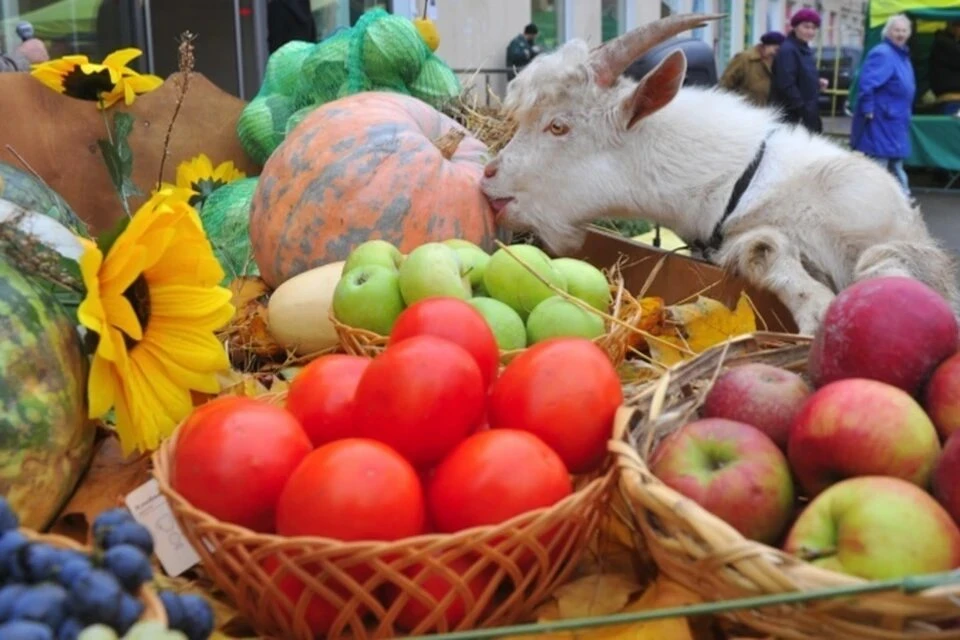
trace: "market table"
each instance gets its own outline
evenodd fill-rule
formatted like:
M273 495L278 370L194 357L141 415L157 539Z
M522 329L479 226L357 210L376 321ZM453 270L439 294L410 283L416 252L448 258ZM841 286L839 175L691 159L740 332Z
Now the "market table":
M960 118L946 115L917 115L912 117L910 126L911 154L905 161L906 165L912 167L935 168L943 169L949 172L950 178L946 188L952 187L960 178Z

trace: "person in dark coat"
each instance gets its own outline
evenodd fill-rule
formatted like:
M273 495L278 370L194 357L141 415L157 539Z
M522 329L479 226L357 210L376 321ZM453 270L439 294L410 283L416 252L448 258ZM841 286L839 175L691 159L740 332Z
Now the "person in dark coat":
M781 32L772 31L762 35L759 44L736 55L730 62L718 82L719 86L732 92L740 93L756 106L766 106L769 99L771 84L771 68L772 62L785 38Z
M821 90L825 88L827 81L819 78L814 54L809 44L815 37L821 23L820 15L812 9L806 8L796 11L791 20L792 29L782 44L773 62L770 101L770 105L781 109L783 121L801 124L812 132L818 133L822 132L822 121L819 114L818 96Z
M953 115L960 111L960 20L950 22L946 29L938 31L935 35L929 59L929 78L931 91L935 94L944 114Z
M269 52L272 53L288 42L295 41L317 42L317 29L312 14L309 0L268 0L267 11L268 35L268 44Z
M506 64L508 68L507 77L508 82L512 80L520 70L528 64L535 57L540 53L540 49L535 43L538 32L538 27L532 23L526 26L523 33L518 35L509 43L506 54Z
M903 166L903 160L910 155L910 119L916 92L915 75L906 43L911 35L911 22L903 14L892 16L886 23L882 32L883 40L868 52L860 73L858 97L850 134L851 147L874 159L884 166L900 181L905 193L910 196L908 179Z

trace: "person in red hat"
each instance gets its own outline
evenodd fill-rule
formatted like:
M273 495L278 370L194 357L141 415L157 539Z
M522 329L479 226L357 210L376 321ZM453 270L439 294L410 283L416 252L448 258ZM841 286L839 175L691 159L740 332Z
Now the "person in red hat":
M820 91L826 88L827 81L819 79L814 53L809 44L814 40L821 23L820 15L814 9L804 8L795 13L790 21L792 29L781 46L773 62L770 98L769 104L780 109L784 121L802 125L812 132L817 133L822 132L822 121L819 114L818 98Z

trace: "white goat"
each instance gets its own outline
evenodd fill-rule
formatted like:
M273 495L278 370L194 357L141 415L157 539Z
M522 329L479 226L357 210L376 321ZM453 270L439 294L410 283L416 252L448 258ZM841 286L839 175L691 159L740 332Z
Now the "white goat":
M645 25L590 52L583 41L571 41L552 54L538 56L509 86L504 108L519 122L516 135L486 168L482 186L504 228L536 232L550 249L561 254L577 249L585 237L581 224L600 217L643 218L669 227L707 258L775 294L787 306L802 333L813 334L835 293L860 278L893 274L914 277L942 293L959 312L960 302L952 259L931 237L918 210L908 202L895 178L873 161L796 126L780 123L777 111L752 106L739 96L714 89L680 88L686 71L686 57L677 49L637 83L621 75L628 65L658 42L720 16L677 15Z

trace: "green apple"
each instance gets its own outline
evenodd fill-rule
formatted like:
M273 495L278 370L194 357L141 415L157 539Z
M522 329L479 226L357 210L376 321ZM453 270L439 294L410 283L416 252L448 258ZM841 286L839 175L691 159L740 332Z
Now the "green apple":
M566 293L566 282L562 274L555 269L549 256L540 249L532 245L513 245L509 247L510 253L501 248L492 255L485 271L483 281L484 287L490 296L505 303L512 308L524 319L542 301L557 294L552 289L530 272L527 266L547 282Z
M603 335L605 328L603 318L598 315L579 306L575 303L560 296L553 296L543 301L534 308L526 322L527 340L530 345L555 337L580 337L588 339L592 339Z
M565 277L567 284L567 292L603 312L608 311L611 301L611 294L609 284L603 273L596 267L584 261L572 258L557 258L552 261L553 267Z
M389 335L397 318L405 307L400 290L398 272L382 265L363 265L344 273L334 290L332 304L334 314L339 321L349 326L368 330L384 336Z
M483 315L493 332L499 348L505 351L521 349L527 346L526 328L518 313L506 304L490 297L475 297L467 301Z
M894 579L914 575L949 571L960 566L960 531L945 509L925 490L903 479L876 475L865 475L844 480L832 485L819 495L801 512L787 536L785 551L804 558L820 567L870 580ZM879 429L884 423L874 423Z
M344 273L348 273L357 267L367 265L380 265L397 271L403 260L403 254L392 244L384 240L377 239L364 242L354 248L347 257L344 267Z
M448 246L438 242L432 242L421 245L409 253L399 269L399 283L401 293L406 304L410 305L419 300L431 297L454 297L466 300L470 298L472 293L469 277L465 275L465 270L456 251Z
M468 241L460 239L448 239L441 243L452 248L456 251L460 258L461 262L469 277L471 285L475 293L482 284L484 272L490 260L490 255L484 251L477 245Z

